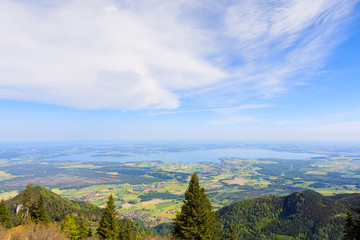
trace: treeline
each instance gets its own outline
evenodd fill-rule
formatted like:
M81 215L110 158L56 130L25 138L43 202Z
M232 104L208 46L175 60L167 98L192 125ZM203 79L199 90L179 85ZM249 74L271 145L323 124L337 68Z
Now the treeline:
M181 197L179 195L175 194L173 194L167 191L166 192L162 192L148 191L150 192L140 195L139 196L140 200L141 198L141 202L148 201L155 199L180 199Z

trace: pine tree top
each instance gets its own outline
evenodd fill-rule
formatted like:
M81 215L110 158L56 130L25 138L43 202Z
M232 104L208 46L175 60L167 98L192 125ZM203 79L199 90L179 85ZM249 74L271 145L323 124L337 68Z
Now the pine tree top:
M191 177L188 188L185 193L185 199L180 212L178 212L176 217L174 220L174 229L173 233L175 237L182 239L218 239L218 224L216 220L215 213L212 209L211 203L206 194L204 188L200 186L199 179L195 172Z
M118 230L116 224L116 212L117 214L115 202L113 197L111 193L106 203L106 206L101 219L99 223L99 228L98 226L97 232L100 238L105 239L114 239L118 233L117 230Z

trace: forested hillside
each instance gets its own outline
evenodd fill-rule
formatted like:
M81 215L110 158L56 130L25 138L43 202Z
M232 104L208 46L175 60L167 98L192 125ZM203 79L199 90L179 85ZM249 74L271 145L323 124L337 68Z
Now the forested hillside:
M49 190L41 186L32 187L33 199L34 201L39 198L40 195L42 195L45 203L44 206L48 214L51 221L55 222L59 222L67 216L71 214L75 214L81 217L89 220L98 221L100 218L102 212L100 208L90 203L71 200L63 198ZM6 203L9 209L13 224L16 224L16 214L19 210L23 200L24 191L20 193L20 194L9 200Z
M40 240L44 239L51 240L69 239L73 240L84 239L98 239L99 222L104 218L104 210L90 203L70 200L64 198L41 186L33 186L29 183L25 190L13 198L6 201L2 201L0 207L0 240L4 235L8 239L35 239ZM156 230L145 227L139 222L128 219L121 219L116 217L117 211L114 205L113 213L116 218L116 233L120 239L128 240L135 239L142 239L147 237L156 235ZM12 228L8 233L3 227Z
M231 226L238 235L240 239L341 239L347 209L354 208L360 204L360 194L346 194L330 197L325 197L313 191L308 190L303 192L296 192L287 196L280 197L276 196L249 199L238 202L219 209L217 213L220 221L224 226L225 232Z

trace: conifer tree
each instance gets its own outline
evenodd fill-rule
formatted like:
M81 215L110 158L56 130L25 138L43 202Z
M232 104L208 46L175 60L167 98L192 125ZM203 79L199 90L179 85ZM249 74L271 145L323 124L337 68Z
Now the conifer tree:
M360 239L360 207L353 209L355 212L356 214L357 212L357 218L354 220L355 224L354 228L354 232L356 239Z
M6 227L9 228L11 227L10 216L10 215L6 206L4 199L2 199L0 203L0 227L1 225Z
M121 219L118 219L118 235L117 239L120 240L131 240L135 238L133 236L134 234L133 224L130 221Z
M355 211L354 212L358 214L358 215L357 219L354 219L354 218L349 210L347 211L347 215L343 232L344 234L343 239L346 240L356 240L360 239L360 218L359 220L360 212L360 208L356 208L351 210Z
M89 230L91 231L91 228L87 228L86 224L85 223L83 218L81 218L78 223L79 225L79 227L81 239L84 239L90 236L92 236L92 232L88 232L90 231Z
M191 177L188 187L185 193L185 199L180 212L178 212L173 222L174 227L173 234L175 238L184 239L208 240L219 239L219 232L218 223L216 219L215 213L212 209L211 203L206 194L204 188L200 186L198 177L195 172Z
M98 226L97 232L100 238L103 239L114 239L117 237L118 233L117 229L116 216L115 202L111 193L108 200L106 203L106 207L104 211L101 219L99 223L99 228Z
M228 231L228 232L225 237L225 239L230 240L236 240L238 237L238 235L235 231L230 225Z
M88 229L81 224L80 225L77 221L77 217L75 215L72 215L65 217L61 223L61 231L68 235L69 239L72 240L77 240L86 238L88 234Z
M26 223L30 222L31 220L31 210L34 198L32 188L33 188L31 183L29 182L26 187L26 188L23 193L22 198L22 202L21 217L23 222Z
M92 237L93 236L93 232L91 227L89 227L88 230L88 234L87 235L88 237Z
M133 227L131 223L126 221L125 224L125 232L124 236L125 235L127 240L129 240L133 239L134 231ZM143 234L145 234L143 229L142 228Z
M343 239L346 240L351 240L355 239L354 232L354 226L355 224L354 219L350 211L348 209L345 223L345 227L343 231L344 234Z
M49 218L44 205L45 205L45 202L43 197L41 193L38 200L34 205L31 214L33 219L35 222L36 223L41 223L45 224L45 225L49 223Z

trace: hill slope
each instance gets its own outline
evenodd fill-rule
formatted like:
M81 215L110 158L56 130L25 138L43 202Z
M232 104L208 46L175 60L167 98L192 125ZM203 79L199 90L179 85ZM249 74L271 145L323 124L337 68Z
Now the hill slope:
M235 229L238 234L240 239L340 239L345 217L346 210L352 207L357 207L360 203L360 194L344 194L337 196L325 197L318 193L309 190L302 192L296 192L287 196L279 197L275 196L250 199L245 200L229 205L218 210L218 216L225 229L230 225Z
M41 193L43 195L45 202L45 207L51 221L55 221L58 222L65 218L68 215L72 213L76 214L79 216L84 217L90 220L98 220L101 216L102 210L98 207L92 204L86 202L82 202L66 199L43 187L39 186L36 186L32 188L35 201L37 200ZM17 210L21 204L23 192L18 194L18 195L11 199L6 201L7 206L14 222Z

